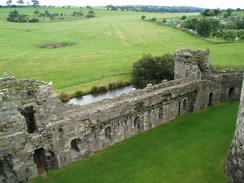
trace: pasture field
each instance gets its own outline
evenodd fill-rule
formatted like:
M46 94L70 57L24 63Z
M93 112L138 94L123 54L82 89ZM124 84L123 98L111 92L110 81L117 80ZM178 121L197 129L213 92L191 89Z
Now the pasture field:
M69 182L80 183L155 183L173 183L177 182L186 183L222 183L226 182L223 171L224 160L232 138L237 114L238 102L231 103L222 103L207 109L194 113L188 114L171 122L160 126L126 140L121 143L112 146L86 159L82 160L58 170L51 171L45 179L40 177L30 181L30 183L65 183Z
M84 19L77 20L67 16L64 21L45 22L37 23L15 23L7 22L6 18L8 14L14 8L0 8L0 75L5 72L13 74L18 78L36 79L47 81L53 81L56 92L65 91L70 94L74 93L77 90L89 91L93 85L106 85L110 82L123 81L130 81L132 66L144 53L150 53L154 55L161 55L165 53L174 53L175 49L184 48L194 48L211 49L211 61L214 66L219 69L226 68L236 69L244 68L244 43L236 43L216 44L200 39L182 31L148 22L140 19L141 15L152 17L162 18L182 16L184 14L162 13L154 13L111 11L100 9L93 9L96 13L97 17L93 19ZM69 15L79 8L48 8L42 7L38 9L43 13L47 8L50 13L58 12ZM69 42L75 45L54 49L41 48L38 46L49 43L59 43L62 42ZM35 8L18 8L19 12L25 14L32 14ZM84 12L89 11L84 8Z

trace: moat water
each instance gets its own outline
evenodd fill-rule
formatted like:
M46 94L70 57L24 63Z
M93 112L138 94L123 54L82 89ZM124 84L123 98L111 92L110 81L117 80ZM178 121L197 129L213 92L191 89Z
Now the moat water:
M67 103L68 104L81 105L90 104L99 101L117 96L119 96L123 94L126 94L134 90L133 86L131 85L129 86L127 86L115 89L105 92L96 94L92 94L84 95L83 97L75 98L70 99Z

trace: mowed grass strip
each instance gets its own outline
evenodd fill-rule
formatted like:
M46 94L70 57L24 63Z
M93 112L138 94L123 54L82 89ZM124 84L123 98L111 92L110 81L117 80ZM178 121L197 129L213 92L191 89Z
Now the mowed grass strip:
M225 157L233 135L237 113L238 102L232 103L222 103L210 108L194 113L188 114L171 122L155 128L110 147L86 159L80 161L61 169L49 172L48 176L45 180L40 177L29 182L32 183L123 183L174 183L178 182L183 183L222 183L226 182L223 171L223 165Z

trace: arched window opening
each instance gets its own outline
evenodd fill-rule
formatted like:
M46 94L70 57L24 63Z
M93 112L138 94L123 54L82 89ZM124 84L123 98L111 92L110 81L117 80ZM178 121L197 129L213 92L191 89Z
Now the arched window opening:
M198 72L198 79L201 79L201 74L202 73Z
M235 96L235 88L230 88L229 91L229 99L233 99Z
M163 119L163 108L161 106L159 109L159 119Z
M111 133L112 135L112 131L110 126L106 128L105 131L105 138L109 139L110 141L112 137Z
M134 121L134 129L140 129L140 120L139 116L137 116Z
M45 153L45 149L43 148L38 148L40 149L36 149L34 152L34 155L33 156L34 162L37 166L38 175L42 175L47 171L46 160Z
M74 151L79 152L80 152L80 147L79 147L81 143L81 140L77 138L77 139L72 140L71 143L71 147Z
M186 69L186 77L188 77L189 73L188 69Z
M208 106L211 106L213 103L213 94L212 91L209 95L209 99Z
M183 110L187 110L187 99L184 99L183 102Z
M33 106L27 106L29 107L25 107L22 111L21 109L21 114L25 117L27 128L27 132L30 133L34 133L36 129L36 125L34 113L35 113L35 109L34 111Z

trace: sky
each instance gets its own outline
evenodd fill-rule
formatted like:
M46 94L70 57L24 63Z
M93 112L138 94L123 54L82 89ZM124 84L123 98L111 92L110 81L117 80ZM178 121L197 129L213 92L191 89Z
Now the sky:
M170 6L190 6L206 8L244 8L244 0L129 0L78 0L39 0L40 4L43 5L52 5L61 6L66 5L83 6L87 5L94 6L102 6L110 4L115 5L149 5ZM0 0L0 5L5 5L6 1L7 0ZM32 0L24 0L24 2L29 2ZM11 1L15 2L18 0L13 0Z

